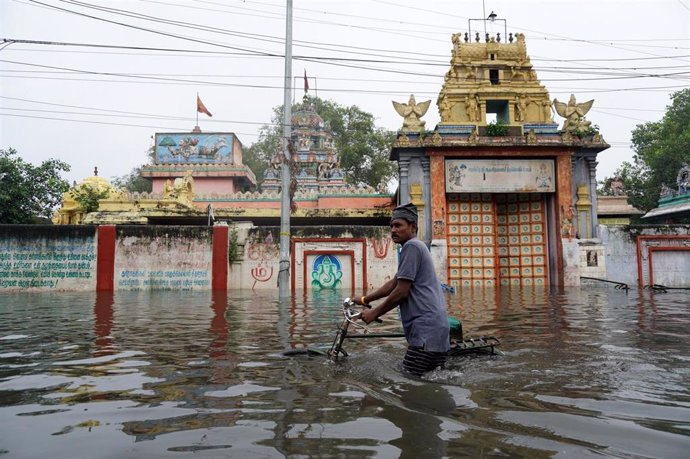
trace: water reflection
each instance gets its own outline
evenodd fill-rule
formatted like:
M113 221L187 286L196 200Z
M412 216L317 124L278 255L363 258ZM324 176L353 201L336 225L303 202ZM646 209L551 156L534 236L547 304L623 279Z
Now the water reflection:
M398 369L405 347L401 340L353 340L346 345L351 357L335 365L317 356L283 357L281 350L330 343L340 320L341 292L302 293L282 304L272 293L238 292L155 292L31 294L4 295L0 300L0 426L7 457L164 457L193 452L195 457L477 457L485 456L536 457L686 457L690 424L689 394L688 294L591 288L556 290L538 289L463 290L447 298L451 314L462 318L465 334L499 336L505 356L454 358L446 368L422 380L409 380ZM385 327L400 327L391 317Z
M114 316L113 312L114 296L114 292L98 292L95 302L94 309L94 332L96 337L95 342L96 349L95 356L106 355L112 353L112 338L111 334Z

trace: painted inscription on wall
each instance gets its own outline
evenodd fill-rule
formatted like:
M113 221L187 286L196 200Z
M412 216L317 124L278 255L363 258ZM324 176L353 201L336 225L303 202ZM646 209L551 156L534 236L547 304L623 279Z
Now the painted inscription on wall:
M28 289L51 290L91 290L95 289L96 263L96 248L94 240L48 239L37 239L29 242L10 238L0 241L0 290L23 290Z
M483 160L462 160L446 160L446 192L554 192L555 188L554 161L549 159L525 160L512 159L508 160L491 159Z
M253 289L260 288L273 288L275 284L267 282L272 279L277 271L277 263L279 259L279 246L273 243L273 236L269 232L263 241L255 240L248 242L246 246L246 263L252 279L250 287Z
M209 290L211 285L211 267L212 255L210 239L194 237L175 236L169 237L160 236L146 237L129 236L118 239L116 247L115 276L115 290Z

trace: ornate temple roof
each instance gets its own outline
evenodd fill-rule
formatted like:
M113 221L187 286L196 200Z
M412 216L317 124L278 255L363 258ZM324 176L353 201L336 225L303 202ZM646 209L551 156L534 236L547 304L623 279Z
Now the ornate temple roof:
M593 155L609 147L595 126L585 117L595 101L578 102L573 94L568 101L551 100L547 89L540 82L527 53L525 37L522 33L481 37L457 33L452 35L452 48L450 64L436 102L441 120L432 132L426 130L424 121L420 119L425 113L430 101L416 101L413 94L407 103L393 102L396 110L404 119L392 148L390 158L397 159L401 149L428 147L481 147L504 146L552 147L571 146L583 154ZM564 118L562 128L554 118L555 113Z
M292 147L292 167L297 190L324 189L341 187L345 184L343 173L339 166L339 157L336 150L334 138L329 126L317 112L312 100L305 95L302 103L292 114L291 119L292 127L291 131ZM262 189L268 191L280 189L280 170L283 154L278 146L272 162L272 167L265 171Z
M494 37L486 37L486 42L480 42L478 33L473 43L466 32L462 38L460 33L452 36L453 45L450 70L446 73L443 86L437 100L442 125L447 124L467 124L480 125L487 124L486 117L482 114L495 113L498 120L508 124L541 123L549 124L553 123L549 93L539 81L527 53L524 34L510 34L503 43L499 34Z

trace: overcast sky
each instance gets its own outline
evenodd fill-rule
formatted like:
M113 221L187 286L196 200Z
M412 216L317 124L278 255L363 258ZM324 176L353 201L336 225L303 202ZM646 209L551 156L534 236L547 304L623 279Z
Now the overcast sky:
M50 157L64 160L73 167L65 177L71 181L91 175L95 165L105 178L121 176L147 161L146 153L156 132L189 131L196 125L196 93L214 116L198 115L202 131L235 132L246 148L257 140L259 127L270 122L273 108L283 103L285 2L277 0L0 0L0 39L70 43L66 45L0 43L0 148L15 147L24 159L36 164ZM495 11L499 20L487 26L491 32L524 32L528 53L542 83L553 97L566 102L572 92L580 102L596 99L587 118L597 125L611 148L599 154L598 180L610 175L624 161L632 161L631 132L637 124L661 119L673 92L690 86L690 0L551 0L547 1L491 0L293 0L293 100L302 98L304 71L309 75L310 92L343 105L356 105L375 116L378 127L397 131L403 123L390 101L406 102L413 92L418 102L433 99L432 107L424 118L430 130L440 121L435 102L449 64L452 33L484 29L482 18Z

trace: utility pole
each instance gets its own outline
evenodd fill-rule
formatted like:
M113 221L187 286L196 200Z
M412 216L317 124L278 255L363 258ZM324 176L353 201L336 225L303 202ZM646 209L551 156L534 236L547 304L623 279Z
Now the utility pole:
M289 145L291 138L291 104L292 56L292 0L287 0L286 17L285 62L284 95L283 138L283 158L281 170L281 214L280 237L280 257L278 278L279 298L283 299L290 296L290 275L289 271L290 261L290 194L289 196L291 177L290 165L291 155Z

